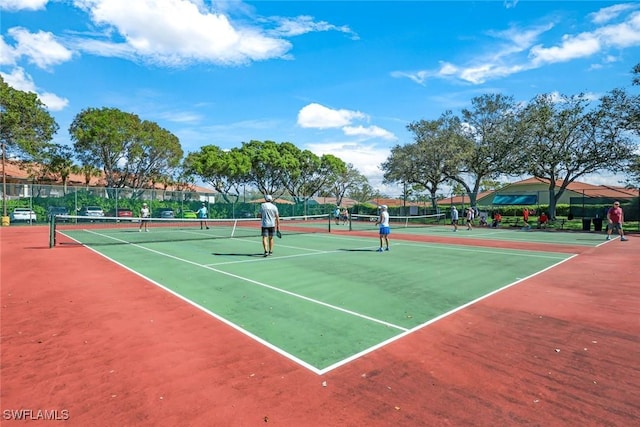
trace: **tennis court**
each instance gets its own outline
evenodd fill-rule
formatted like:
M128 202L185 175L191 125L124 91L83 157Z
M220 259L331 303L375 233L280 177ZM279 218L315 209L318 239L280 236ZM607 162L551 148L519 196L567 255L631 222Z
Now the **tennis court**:
M600 233L519 233L530 238L549 234L567 241L540 243L507 240L518 231L498 230L504 238L470 237L442 225L431 228L393 229L391 251L379 253L375 229L348 231L348 226L330 226L322 220L284 225L273 256L264 258L256 227L236 223L180 226L151 224L149 233L139 231L139 223L65 223L60 228L55 249L49 249L46 226L1 228L2 273L2 408L9 426L41 412L65 420L67 425L195 425L371 426L496 425L638 425L638 368L640 289L637 285L638 236L605 242Z
M457 232L453 232L453 228L442 215L424 215L424 222L411 222L408 217L397 217L397 222L392 227L398 232L429 236L443 236L454 239L473 239L516 242L526 242L544 244L590 246L595 246L603 243L604 237L603 233L561 232L553 230L530 228L531 229L501 227L497 228L473 226L471 230L467 230L467 226L461 220ZM377 233L377 228L372 220L376 216L362 215L355 215L351 225L351 230L362 231L368 231L372 233Z
M565 253L396 241L389 252L377 253L377 239L344 233L328 233L328 217L299 220L287 219L282 220L284 239L277 240L275 255L265 258L258 238L259 226L255 221L209 221L210 229L201 229L198 221L153 221L148 232L140 232L138 224L129 222L115 224L109 222L62 224L57 232L93 249L113 261L133 271L288 358L317 373L322 374L407 335L457 310L569 259L573 255ZM488 232L477 229L472 237L494 238L512 234L506 231ZM436 234L446 231L445 227L411 228Z

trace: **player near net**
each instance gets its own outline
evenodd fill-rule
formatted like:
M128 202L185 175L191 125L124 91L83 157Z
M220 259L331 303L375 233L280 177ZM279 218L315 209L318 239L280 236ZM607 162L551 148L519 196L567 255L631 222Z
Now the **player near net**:
M274 240L274 234L278 234L280 237L280 221L278 208L272 202L274 198L270 195L264 195L265 201L261 206L258 215L261 219L261 229L262 243L264 251L264 258L273 254Z
M385 204L380 206L381 211L376 225L379 225L379 232L380 246L377 252L383 252L383 246L385 246L385 251L389 251L389 236L390 232L389 219L388 208Z
M148 203L143 203L142 207L140 210L140 216L141 220L140 221L139 231L140 233L144 227L145 232L149 232L148 225L149 219L151 216L151 212L147 204Z
M201 206L197 212L197 216L200 220L201 219L200 223L201 231L205 226L208 231L209 227L206 220L208 217L208 211L205 201L204 203L203 201Z

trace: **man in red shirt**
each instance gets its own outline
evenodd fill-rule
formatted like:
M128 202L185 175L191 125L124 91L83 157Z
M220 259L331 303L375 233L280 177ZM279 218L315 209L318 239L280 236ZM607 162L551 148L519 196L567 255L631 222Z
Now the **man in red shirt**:
M529 217L529 210L528 208L524 208L523 211L523 216L524 226L523 228L528 230L529 228L530 230Z
M548 224L548 217L546 213L547 212L542 212L539 217L538 220L539 224L539 228L546 228Z
M607 229L607 235L606 240L610 240L612 232L615 231L620 235L622 241L628 241L624 234L622 226L624 221L624 214L619 202L615 200L613 207L610 208L607 213L607 218L608 222Z

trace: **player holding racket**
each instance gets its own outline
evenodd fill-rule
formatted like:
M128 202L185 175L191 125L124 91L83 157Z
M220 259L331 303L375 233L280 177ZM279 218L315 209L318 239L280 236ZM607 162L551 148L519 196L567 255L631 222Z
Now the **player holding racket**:
M390 232L389 219L388 208L385 204L380 206L381 212L378 220L375 225L379 225L379 232L380 246L377 252L383 252L383 243L385 247L384 251L389 251L389 236Z
M264 257L266 257L273 254L274 238L274 234L280 234L279 223L279 212L277 207L272 203L273 199L271 195L265 195L265 202L261 204L261 207L258 215L261 219L261 229L262 243L264 251Z

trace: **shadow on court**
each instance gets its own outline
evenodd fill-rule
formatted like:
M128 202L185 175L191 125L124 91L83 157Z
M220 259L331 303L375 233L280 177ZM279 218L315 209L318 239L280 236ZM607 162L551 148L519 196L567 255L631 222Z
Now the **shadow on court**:
M213 253L214 256L232 256L257 257L264 257L264 252L259 252L261 253Z

